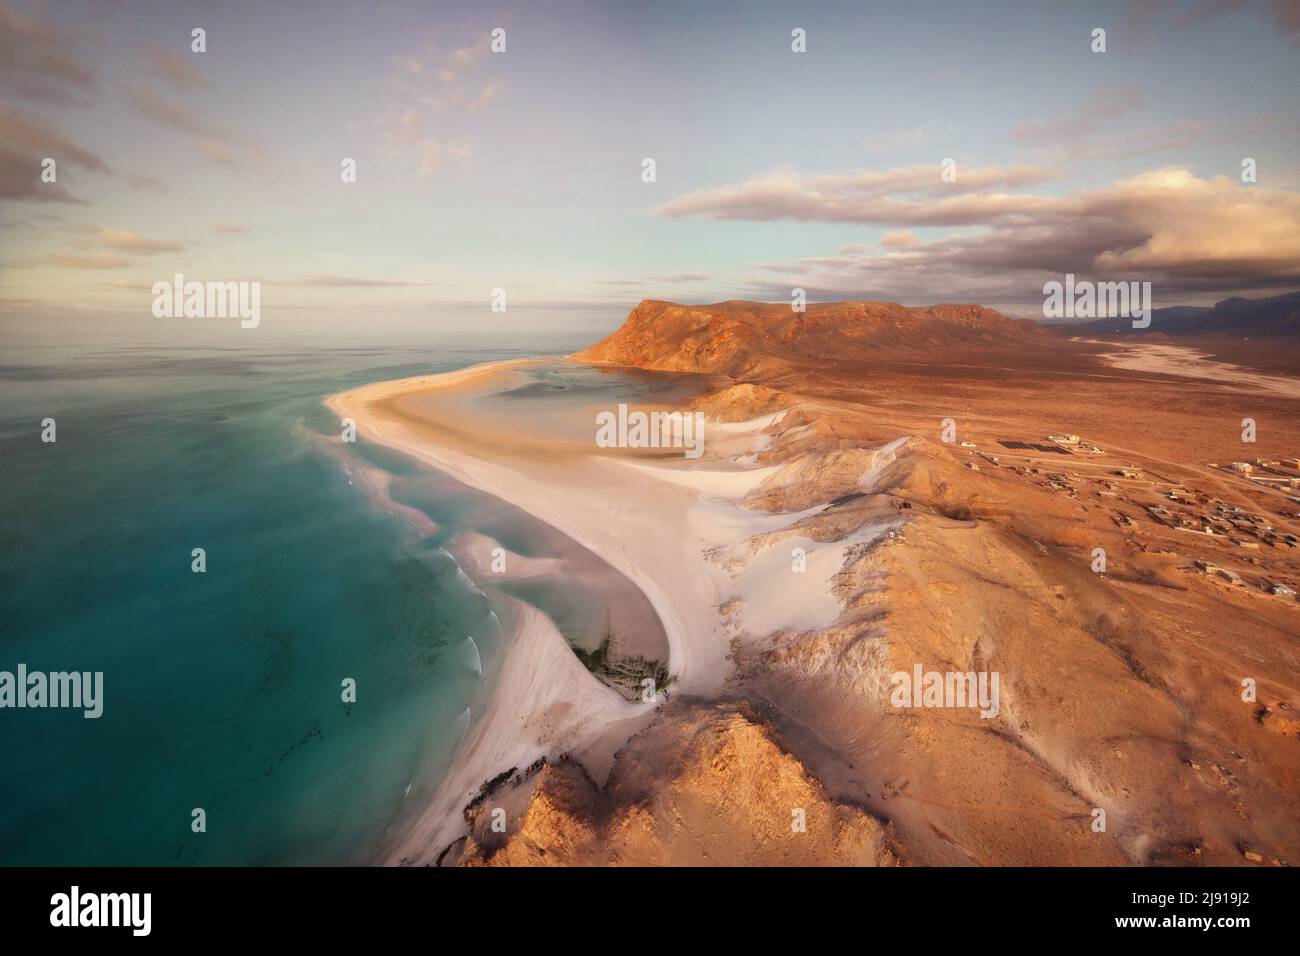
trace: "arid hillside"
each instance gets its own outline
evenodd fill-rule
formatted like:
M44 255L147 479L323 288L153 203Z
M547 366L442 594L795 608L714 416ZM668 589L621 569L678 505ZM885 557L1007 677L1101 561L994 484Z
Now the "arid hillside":
M582 361L714 373L692 404L715 424L770 420L746 456L721 433L703 464L723 468L740 461L774 470L743 502L751 510L789 518L782 529L742 538L706 557L738 585L716 608L733 670L722 692L706 700L675 697L617 753L606 780L567 763L502 784L489 802L517 807L504 834L469 812L473 836L447 849L444 864L790 863L940 865L1288 865L1300 860L1300 608L1277 584L1300 585L1300 518L1281 459L1300 452L1297 400L1241 384L1108 367L1098 350L972 305L913 309L873 302L813 307L802 317L781 306L732 303L700 308L645 301L617 333L574 357ZM768 594L740 596L749 569L790 556L794 544L807 553L810 573L822 548L839 556L826 581L841 610L828 628L771 627L782 608L779 575ZM1001 702L992 718L967 707L894 706L890 676L919 667L942 672L997 672ZM1243 458L1270 460L1259 482L1225 466ZM1258 417L1260 439L1243 447L1239 422L1245 413Z
M888 302L850 302L808 305L806 312L795 313L789 305L740 301L731 301L705 306L687 306L647 299L634 308L623 325L614 334L575 355L578 360L664 370L712 372L740 377L760 375L773 363L815 366L826 361L888 356L905 357L953 348L1017 347L1041 341L1045 331L1032 322L1014 321L995 311L976 305L938 305L914 309Z

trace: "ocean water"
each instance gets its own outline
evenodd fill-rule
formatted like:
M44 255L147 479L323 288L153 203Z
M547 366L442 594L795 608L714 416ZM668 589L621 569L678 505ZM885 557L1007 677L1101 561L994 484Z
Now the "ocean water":
M0 864L341 864L366 862L412 798L434 785L464 733L466 712L500 644L500 626L486 599L441 546L461 528L492 525L503 543L523 549L527 540L511 541L508 509L364 441L350 451L394 475L393 498L427 512L440 529L426 537L359 491L326 438L339 433L321 398L364 382L453 369L480 361L572 350L592 337L468 341L423 337L384 349L345 343L179 346L173 343L4 341L0 374L0 670L104 672L103 717L87 720L77 710L0 710ZM41 419L56 419L57 442L41 442ZM357 703L341 701L343 679L356 680ZM193 548L206 551L206 573L191 571ZM196 807L206 814L206 833L191 829Z

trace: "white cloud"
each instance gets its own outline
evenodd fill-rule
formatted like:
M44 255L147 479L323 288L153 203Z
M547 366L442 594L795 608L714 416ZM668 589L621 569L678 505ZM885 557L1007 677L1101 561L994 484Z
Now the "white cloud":
M1205 291L1233 292L1294 286L1300 279L1300 193L1241 184L1224 176L1206 180L1181 167L1168 166L1101 187L1055 196L973 194L963 199L935 199L934 190L865 196L853 189L816 187L819 180L790 176L781 184L767 180L692 198L690 204L668 203L668 213L706 215L717 218L810 219L829 222L958 224L984 227L922 241L909 231L886 232L878 253L870 254L856 246L840 247L839 255L751 264L748 291L783 296L794 285L822 297L869 297L935 301L946 299L1013 302L1041 294L1043 280L1069 272L1101 280L1149 280L1163 297ZM900 188L911 188L910 174L884 177ZM819 181L858 182L857 173ZM983 181L990 184L1006 177L986 176Z

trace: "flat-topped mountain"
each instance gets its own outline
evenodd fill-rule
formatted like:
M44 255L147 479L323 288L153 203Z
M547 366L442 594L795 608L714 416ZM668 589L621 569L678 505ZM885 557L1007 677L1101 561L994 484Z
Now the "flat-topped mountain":
M573 356L582 361L664 370L708 372L733 375L750 371L772 357L788 362L804 359L811 364L933 351L942 348L1003 347L1042 342L1046 331L1034 322L1012 320L995 310L972 304L946 304L911 308L893 302L857 301L808 305L804 313L795 313L788 304L733 300L709 305L692 306L647 299L636 306L618 331Z

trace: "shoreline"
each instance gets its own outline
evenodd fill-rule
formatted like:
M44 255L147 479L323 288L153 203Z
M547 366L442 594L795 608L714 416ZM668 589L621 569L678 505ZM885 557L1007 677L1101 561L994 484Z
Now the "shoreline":
M455 437L439 433L434 437L392 414L391 406L375 411L368 406L384 406L393 399L416 394L426 398L431 392L455 394L467 382L495 377L540 360L528 359L488 363L449 373L375 383L331 396L324 403L333 411L356 421L359 433L378 443L400 450L477 490L502 499L573 539L629 578L645 594L660 615L669 643L671 668L681 674L679 689L707 691L720 686L722 656L681 640L693 627L673 605L684 593L698 596L700 589L689 585L672 595L657 579L681 580L681 572L663 566L655 576L644 572L646 554L632 555L624 528L595 516L601 513L619 521L631 517L619 506L591 497L615 477L620 486L619 503L649 496L659 505L666 496L653 476L639 474L607 456L592 456L588 468L579 468L558 453L544 476L522 473L520 463L512 462L513 467L468 453L453 446ZM662 529L662 522L644 514L640 516L651 536ZM547 445L516 436L520 443ZM522 464L534 465L525 453ZM558 478L575 479L559 485Z
M783 410L738 421L713 421L700 459L596 447L593 412L602 400L549 408L521 423L513 410L484 411L483 397L507 383L510 376L543 358L488 363L450 373L368 384L331 396L324 402L337 416L352 418L365 438L403 452L475 489L501 499L571 539L621 574L646 596L663 627L671 694L694 699L717 699L736 672L732 642L761 639L776 629L813 630L833 624L844 608L832 582L851 550L887 533L894 521L873 525L826 548L795 527L821 510L823 504L778 511L756 510L744 502L760 488L779 488L800 475L798 463L757 464L785 415ZM547 615L501 593L518 626L506 633L500 675L433 799L378 862L397 864L430 863L469 829L460 812L481 785L543 757L569 756L582 765L598 787L605 783L617 751L658 716L667 693L650 702L628 702L586 669ZM469 536L465 565L481 570L488 562L472 551L496 544L490 538ZM790 576L791 548L815 551L806 574ZM901 439L868 454L873 466L890 462ZM593 438L584 443L574 437L589 428ZM490 573L475 582L491 589ZM627 400L606 395L604 404Z
M504 376L542 360L524 359L486 363L447 373L374 383L327 397L325 405L341 418L351 418L367 439L405 453L475 489L505 501L577 542L623 575L646 596L660 618L668 643L668 669L677 678L673 692L706 693L719 689L727 673L721 623L698 626L717 616L718 598L696 548L696 569L690 570L680 547L662 549L658 563L632 548L662 528L660 505L677 502L679 523L687 501L676 491L616 463L563 454L543 478L527 474L521 465L468 455L452 432L432 435L395 410L392 403L404 397L442 397L454 412L456 399L472 386L490 387ZM537 609L497 592L510 612L500 670L436 794L397 841L383 846L375 861L387 864L429 863L468 829L460 812L480 785L513 766L523 769L538 756L572 755L599 781L607 775L617 749L655 717L659 705L626 701L587 670L551 621ZM601 487L618 489L619 504L640 494L643 529L630 532L617 504L592 498ZM607 473L611 466L626 474L614 478ZM471 564L485 565L481 555Z

